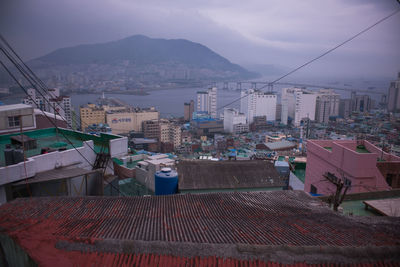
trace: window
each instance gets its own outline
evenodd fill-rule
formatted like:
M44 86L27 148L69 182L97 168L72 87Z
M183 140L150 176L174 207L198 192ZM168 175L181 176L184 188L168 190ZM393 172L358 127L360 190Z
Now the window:
M20 126L20 117L18 116L11 116L13 117L8 117L8 123L9 127L15 127Z
M386 179L387 184L390 186L392 186L392 179L394 178L394 174L387 174Z
M317 188L315 186L311 185L311 188L310 193L315 194L317 194Z

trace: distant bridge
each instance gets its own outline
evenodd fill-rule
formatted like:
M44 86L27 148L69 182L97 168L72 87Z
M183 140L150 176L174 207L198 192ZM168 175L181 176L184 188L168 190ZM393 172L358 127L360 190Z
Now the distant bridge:
M308 88L313 88L330 89L344 91L358 93L370 94L381 95L380 105L386 103L386 93L380 92L373 90L366 90L350 88L346 88L331 86L324 85L306 84L301 83L279 82L273 83L269 82L257 81L227 81L223 82L214 82L215 87L218 83L222 84L222 88L229 91L229 84L236 84L236 90L242 90L242 85L248 84L253 89L262 89L266 88L266 92L273 92L273 85L284 85L298 87L303 88L301 87Z
M260 81L228 81L224 82L215 82L213 83L214 85L221 84L223 89L229 89L229 84L236 84L236 88L237 90L241 90L242 89L242 85L249 84L250 88L257 89L262 89L267 88L267 91L273 91L273 85L283 85L299 87L313 88L330 89L345 91L350 92L355 92L360 93L371 94L386 95L386 93L374 91L375 90L367 90L348 88L339 87L323 85L307 84L300 83L280 82L273 83Z

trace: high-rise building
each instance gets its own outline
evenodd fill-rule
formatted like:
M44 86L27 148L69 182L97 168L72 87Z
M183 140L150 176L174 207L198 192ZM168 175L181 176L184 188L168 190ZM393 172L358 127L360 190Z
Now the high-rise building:
M50 113L54 113L61 116L65 118L66 122L67 122L68 128L72 128L72 111L71 98L68 96L57 96L59 97L54 97L49 99L49 111Z
M153 139L159 139L160 133L160 125L158 120L149 120L147 121L143 121L143 126L142 126L144 137L144 138Z
M181 144L181 126L169 121L165 119L161 119L157 120L151 120L143 122L143 132L145 138L151 138L156 139L162 144L169 143L173 145L173 148L178 148Z
M292 117L292 121L295 126L299 126L302 119L306 118L310 120L315 120L316 100L317 96L318 95L314 93L305 89L295 88L283 88L282 91L281 102L282 106L281 119L281 123L286 125L288 122L288 117Z
M184 120L187 121L191 121L193 116L194 108L194 102L192 99L190 102L186 103L184 103Z
M318 122L323 123L328 123L329 121L329 117L332 116L338 116L339 114L339 109L340 95L335 93L333 90L326 89L322 89L317 93L316 106L316 116L315 120Z
M346 119L350 117L352 111L351 110L351 99L340 99L339 106L339 116Z
M351 110L355 112L361 112L361 113L370 111L372 107L372 103L371 99L369 95L358 95L354 92L352 92L351 95Z
M65 119L69 128L72 128L72 111L71 100L69 96L60 96L60 92L58 88L54 88L48 89L48 91L39 95L35 88L30 88L27 90L28 96L23 101L24 104L27 104L46 112L55 113L59 115Z
M162 143L172 143L175 149L181 145L181 126L173 123L167 120L161 120L159 121L160 129L160 134L159 141Z
M242 113L239 113L238 109L230 108L225 108L224 111L224 118L223 122L224 126L224 131L229 133L233 133L235 134L249 131L249 126L246 122L246 115Z
M266 119L273 122L276 118L277 101L277 97L275 94L258 91L253 89L249 89L249 90L241 92L241 96L240 111L241 113L245 114L248 124L252 123L255 116L266 116Z
M99 107L94 104L89 104L85 107L81 107L80 110L81 130L84 131L90 125L103 123L104 125L106 116L105 115L105 110L101 107Z
M388 93L388 111L391 112L400 113L400 71L398 74L398 79L395 81L391 82Z
M197 92L197 112L207 112L213 118L217 118L217 88L215 87L211 87L213 88L210 88L206 91L201 91Z

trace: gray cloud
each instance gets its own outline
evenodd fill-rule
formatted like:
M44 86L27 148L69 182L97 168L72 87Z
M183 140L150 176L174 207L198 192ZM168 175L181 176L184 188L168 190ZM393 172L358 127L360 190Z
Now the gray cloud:
M0 30L9 40L25 59L30 59L45 54L57 48L87 43L95 43L116 40L135 34L143 34L151 37L168 38L182 38L201 43L207 46L236 63L243 64L275 64L293 68L316 56L346 39L400 7L394 0L375 1L371 0L310 0L306 1L288 0L260 0L246 1L232 0L212 1L156 0L142 1L120 0L66 0L62 1L44 0L29 1L15 0L3 0L0 5ZM398 32L400 25L399 13L357 39L303 70L298 74L319 75L339 75L344 76L357 75L394 76L400 69L400 36Z

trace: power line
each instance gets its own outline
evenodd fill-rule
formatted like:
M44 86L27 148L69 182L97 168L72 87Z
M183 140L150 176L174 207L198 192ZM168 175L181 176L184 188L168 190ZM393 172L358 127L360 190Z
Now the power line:
M320 55L305 63L291 71L280 77L260 88L258 89L262 89L275 83L286 77L303 68L317 60L332 52L337 49L356 38L374 27L393 16L400 12L400 9L398 9L395 11L366 28L355 35L354 35L348 39L332 48ZM217 111L222 109L229 105L230 105L249 95L247 94L243 96L242 96L234 101L217 109Z
M7 72L20 87L31 100L37 105L36 101L29 95L27 91L23 86L2 61L0 59L0 63ZM69 138L61 131L60 132L63 136L78 153L93 169L94 165L77 149ZM58 127L57 126L55 122L47 116L47 115L42 109L41 111L43 114L56 129ZM8 57L11 56L6 54L8 53L0 46L0 50L7 56L11 62L15 65L13 61ZM115 188L112 184L107 181L107 183L115 189L121 194L121 193L118 188ZM88 144L89 149L90 147L94 153L97 154L95 150L89 145ZM17 65L15 66L21 71L18 67Z
M26 72L23 68L0 43L0 49L21 73L27 80L38 92L42 97L45 102L50 103L44 95L40 91L36 86L37 81L36 83L30 74ZM23 61L12 48L8 43L2 35L1 39L6 43L9 48L18 58L30 71L36 78L38 80L39 80L43 87L47 87L33 72ZM25 92L28 96L36 105L45 115L44 111L39 108L36 102L27 92L18 81L16 81L19 85ZM77 150L80 155L87 161L93 169L95 166L93 165ZM72 145L75 150L76 148L68 138L62 133L65 139ZM60 114L57 110L53 111L58 114L64 122L68 123ZM88 146L93 152L97 155L97 153L94 149L94 147ZM116 189L120 194L121 192L110 183L106 181L109 185ZM51 120L50 121L57 129L57 125ZM110 168L114 173L114 168L110 164ZM58 104L59 107L65 111L62 106ZM83 138L79 137L81 141L85 141ZM46 93L46 89L42 88L45 93ZM106 169L105 167L103 174L104 175ZM12 75L10 71L8 71L11 76ZM13 76L14 80L17 79ZM46 116L45 114L46 118L49 118ZM102 146L103 149L103 143Z

